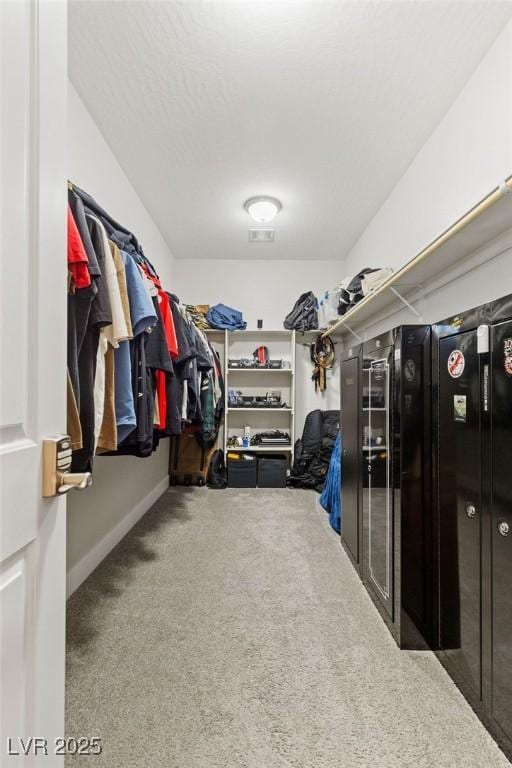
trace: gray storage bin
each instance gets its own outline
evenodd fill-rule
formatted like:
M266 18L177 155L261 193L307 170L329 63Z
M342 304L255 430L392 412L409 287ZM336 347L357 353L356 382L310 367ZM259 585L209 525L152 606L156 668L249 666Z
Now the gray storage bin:
M228 487L243 488L255 488L257 481L257 461L255 456L252 460L242 459L232 459L228 458L227 463L227 471Z
M273 454L266 456L262 456L258 458L258 487L277 488L282 488L286 487L288 463L287 455L277 455Z

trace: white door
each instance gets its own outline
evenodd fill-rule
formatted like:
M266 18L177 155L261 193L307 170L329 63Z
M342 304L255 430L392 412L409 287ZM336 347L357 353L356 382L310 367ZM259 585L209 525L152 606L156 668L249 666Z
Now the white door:
M66 151L66 3L46 0L0 0L1 154L0 197L1 288L0 467L1 496L0 519L0 596L1 726L0 765L28 766L46 759L46 765L57 765L63 759L54 755L54 739L63 735L64 715L65 592L65 498L45 499L41 498L42 437L64 431L66 427ZM32 736L47 739L48 756L43 757L44 745L28 741Z

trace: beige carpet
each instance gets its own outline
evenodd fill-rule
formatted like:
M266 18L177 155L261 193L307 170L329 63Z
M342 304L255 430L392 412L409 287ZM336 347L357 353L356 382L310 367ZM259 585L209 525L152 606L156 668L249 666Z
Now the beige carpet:
M68 758L68 764L115 768L462 768L503 768L510 765L431 653L398 651L327 523L326 515L315 506L315 494L299 491L174 489L165 494L68 602L67 735L102 737L102 756Z

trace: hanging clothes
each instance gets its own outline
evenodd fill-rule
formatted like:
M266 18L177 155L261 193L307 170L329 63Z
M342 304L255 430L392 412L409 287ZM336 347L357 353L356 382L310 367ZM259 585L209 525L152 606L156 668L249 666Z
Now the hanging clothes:
M179 435L185 429L190 429L207 442L217 435L224 396L220 373L220 361L177 297L165 291L153 266L146 257L136 236L112 217L87 193L72 184L68 184L68 425L73 451L72 467L74 471L91 471L95 454L149 456L157 447L162 436Z
M114 349L118 348L120 342L127 340L131 337L131 328L126 321L118 279L117 270L104 227L98 218L90 214L86 214L86 218L96 254L100 254L110 306L112 320L111 324L102 326L99 337L94 388L95 418L94 430L95 436L95 449L112 450L117 449L117 435L115 410Z
M91 282L91 278L89 270L87 253L80 237L79 231L72 214L71 209L68 202L67 221L67 251L68 269L73 287L80 289L90 286Z
M83 244L87 251L89 270L93 269L94 281L89 287L75 290L74 295L77 309L84 310L79 319L82 324L87 313L87 317L84 334L82 327L78 331L83 337L77 361L78 371L78 396L77 400L82 431L82 448L72 454L72 471L80 472L91 471L96 444L96 416L95 387L98 353L101 329L112 324L112 312L106 275L105 255L102 249L94 247L89 231L85 213L77 202L76 208L79 213L79 221L75 220ZM88 294L83 305L80 300L81 291L88 291L93 284L95 290ZM76 326L70 332L77 331ZM88 304L86 312L84 306Z
M130 255L126 252L120 250L120 254L125 270L125 277L132 331L132 342L122 342L115 351L115 401L116 423L118 435L118 444L122 443L133 431L137 425L137 419L135 407L135 397L136 389L132 380L132 357L135 341L141 334L154 327L157 322L157 316L151 299L144 285L139 268Z
M186 320L179 307L179 300L174 296L168 293L168 297L177 339L178 353L173 360L174 368L174 376L167 379L166 386L166 392L168 404L166 422L166 433L172 436L181 434L183 426L183 409L186 365L194 355L194 350L191 340L191 335Z

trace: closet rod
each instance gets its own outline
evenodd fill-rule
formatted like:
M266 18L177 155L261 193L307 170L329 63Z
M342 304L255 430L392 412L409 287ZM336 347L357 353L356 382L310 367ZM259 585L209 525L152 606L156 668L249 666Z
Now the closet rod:
M347 319L356 314L358 310L367 305L378 295L389 289L413 268L437 250L456 234L486 211L495 203L506 195L512 193L512 175L509 175L501 185L497 186L487 195L433 241L390 277L378 288L358 303L346 315ZM342 328L345 324L344 320L340 319L321 336L325 337Z

